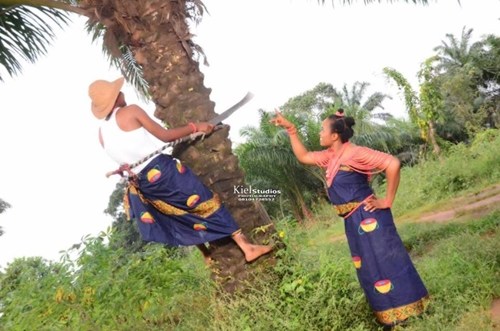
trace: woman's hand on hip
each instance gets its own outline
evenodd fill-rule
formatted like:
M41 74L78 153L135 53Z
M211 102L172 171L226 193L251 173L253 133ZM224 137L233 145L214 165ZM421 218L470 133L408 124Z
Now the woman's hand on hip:
M391 203L386 199L379 199L374 196L370 197L364 201L364 210L367 211L372 212L378 209L384 209L391 208Z

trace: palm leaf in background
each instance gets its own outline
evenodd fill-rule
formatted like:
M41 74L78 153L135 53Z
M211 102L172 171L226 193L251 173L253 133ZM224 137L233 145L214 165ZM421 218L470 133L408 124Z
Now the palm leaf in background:
M0 200L0 214L4 212L7 209L11 207L11 205L3 200L1 198ZM1 226L0 228L0 236L3 235L4 232Z
M317 194L308 193L322 191L321 185L323 177L318 169L300 164L290 148L288 134L284 130L269 123L272 114L260 110L260 128L246 127L239 133L248 140L236 148L236 152L239 158L241 166L245 171L248 184L267 184L269 188L280 189L282 193L279 209L286 209L291 210L298 220L309 217L310 211L308 207L314 199L318 198ZM287 204L286 208L280 204ZM270 203L264 203L267 207Z
M105 26L96 20L89 20L86 24L86 30L92 38L92 42L103 41L102 48L103 53L112 66L118 68L127 81L135 87L138 95L143 101L147 101L150 99L149 86L143 75L143 69L137 62L132 53L131 49L127 46L119 43L114 36L113 33L109 33L110 30L106 29Z
M19 73L22 67L21 60L23 60L34 63L41 55L47 54L47 48L55 37L54 28L60 28L64 25L69 23L70 19L66 13L53 8L41 7L11 6L5 6L0 3L0 65L4 67L9 75L13 76ZM0 81L4 80L0 71Z

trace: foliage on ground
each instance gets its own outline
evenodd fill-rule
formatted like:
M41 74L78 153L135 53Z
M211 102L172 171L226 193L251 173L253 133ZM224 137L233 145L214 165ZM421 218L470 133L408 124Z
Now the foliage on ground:
M423 208L438 202L469 192L476 191L500 181L500 130L487 130L480 133L469 146L461 143L450 147L446 154L446 158L441 160L435 159L428 160L412 167L402 168L401 181L393 211L396 216L404 214L421 212ZM379 184L374 190L383 194L384 186Z
M277 239L285 244L276 254L276 263L261 280L245 291L234 296L221 295L211 280L198 252L170 250L158 245L148 245L142 253L127 253L108 248L101 237L85 239L85 246L75 266L70 263L49 263L37 258L17 259L0 278L2 307L1 323L3 330L96 330L271 330L380 330L371 312L356 278L346 242L332 242L328 239L335 230L335 224L321 221L307 227L288 221L277 222ZM463 322L463 318L482 318L493 297L500 297L500 212L495 212L485 218L462 223L422 224L405 224L399 230L432 297L432 302L428 311L423 317L411 319L405 329L412 330L441 330L444 325L452 329Z
M96 237L86 237L56 263L34 257L17 259L0 272L0 330L273 330L377 330L381 327L375 320L357 280L346 240L332 240L342 233L342 221L333 215L327 204L314 205L315 219L306 223L299 223L290 218L277 219L275 241L282 243L262 276L244 291L232 296L222 294L210 277L210 270L205 267L199 253L192 249L171 249L151 243L136 251L110 244L113 232L104 232ZM432 297L429 309L422 317L410 319L404 330L465 330L472 325L478 330L487 330L492 326L487 312L492 299L500 296L500 210L479 219L462 215L461 222L435 223L399 223L399 232ZM499 181L498 150L500 135L493 131L487 131L468 147L459 145L450 150L448 158L442 161L430 161L402 172L401 194L396 205L400 213L414 211L410 206L422 206Z

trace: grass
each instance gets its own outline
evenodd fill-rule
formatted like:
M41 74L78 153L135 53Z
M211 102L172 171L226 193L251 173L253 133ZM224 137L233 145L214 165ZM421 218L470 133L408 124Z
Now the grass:
M494 232L484 235L468 230L441 240L436 243L430 251L418 260L416 264L432 296L432 304L424 317L413 322L407 330L434 330L453 329L463 326L469 316L484 317L482 312L488 309L493 298L500 296L499 268L500 234L497 227ZM486 322L487 326L482 330L489 330L492 325ZM498 218L498 213L492 217Z
M80 278L77 285L59 265L47 265L40 261L19 261L0 276L0 331L32 330L98 330L253 331L284 330L297 331L352 330L361 331L382 330L373 315L357 280L344 234L343 221L334 215L328 203L314 206L315 219L311 223L299 224L288 219L276 221L277 233L285 245L275 253L275 261L247 291L231 296L221 293L210 279L210 271L204 267L201 255L195 249L187 250L180 256L175 256L152 244L143 252L131 254L110 250L100 240L92 239L86 247L86 255L79 266ZM398 231L431 295L430 307L423 316L410 319L404 327L395 330L474 330L481 331L492 330L489 310L492 299L500 297L500 209L478 217L474 211L462 212L459 221L436 223L420 223L415 221L420 213L447 207L451 197L473 193L500 181L500 153L490 153L500 149L500 135L493 135L485 144L480 138L469 148L457 146L444 162L430 161L402 172L402 183L395 206ZM465 158L468 166L462 166Z
M2 320L5 331L29 329L46 330L161 330L192 331L203 330L232 331L236 330L249 331L288 330L292 331L355 330L384 330L375 320L357 280L346 241L332 241L332 236L337 236L339 225L334 221L319 220L307 227L286 221L276 223L278 232L283 235L284 248L276 251L276 262L251 289L232 296L221 294L210 280L209 270L204 267L201 256L196 250L188 251L182 258L171 260L164 251L153 245L145 254L133 255L118 269L108 269L98 260L109 261L111 252L92 251L92 266L85 266L88 270L85 274L95 291L90 301L85 301L84 294L76 289L74 302L65 296L58 304L53 299L54 287L40 289L40 285L29 283L26 295L47 296L33 312L23 307L16 320ZM466 222L402 224L398 229L431 296L429 308L423 316L410 319L406 325L395 330L471 330L491 330L491 322L487 313L493 298L500 297L500 210L480 219L470 219Z
M401 181L393 210L395 217L411 214L416 215L432 210L437 207L444 206L452 198L475 193L488 187L493 183L500 183L500 153L494 151L500 151L500 130L492 130L484 132L475 139L471 146L460 144L454 146L448 151L444 160L430 160L419 164L413 167L406 167L401 170ZM383 192L384 187L376 187L376 192Z
M494 232L500 227L500 216L499 212L494 212L482 220L476 221L471 220L459 222L437 223L412 223L400 225L398 228L402 239L408 251L417 256L423 255L425 251L429 246L441 241L450 237L456 236L462 233L472 233L482 235Z
M281 224L288 234L286 250L280 252L280 261L273 272L277 272L276 279L259 290L243 296L215 303L219 318L214 320L213 330L382 330L375 321L365 300L352 267L346 242L332 242L326 234L332 227L317 225L306 229L298 227L291 229L288 224ZM407 224L398 229L432 297L431 304L424 317L410 319L404 330L450 330L464 328L471 324L470 319L477 321L475 330L487 330L492 326L486 313L492 298L500 295L499 273L500 269L500 212L495 212L482 219L464 223L420 224Z

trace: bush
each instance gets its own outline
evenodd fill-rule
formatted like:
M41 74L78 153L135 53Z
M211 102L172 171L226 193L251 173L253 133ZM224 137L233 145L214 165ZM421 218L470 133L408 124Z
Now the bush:
M394 207L394 214L399 215L416 210L423 206L454 196L465 191L476 190L500 181L500 130L491 130L491 132L480 134L469 147L461 143L452 147L443 161L433 160L425 162L413 167L402 167L401 181ZM383 191L383 187L376 190Z

